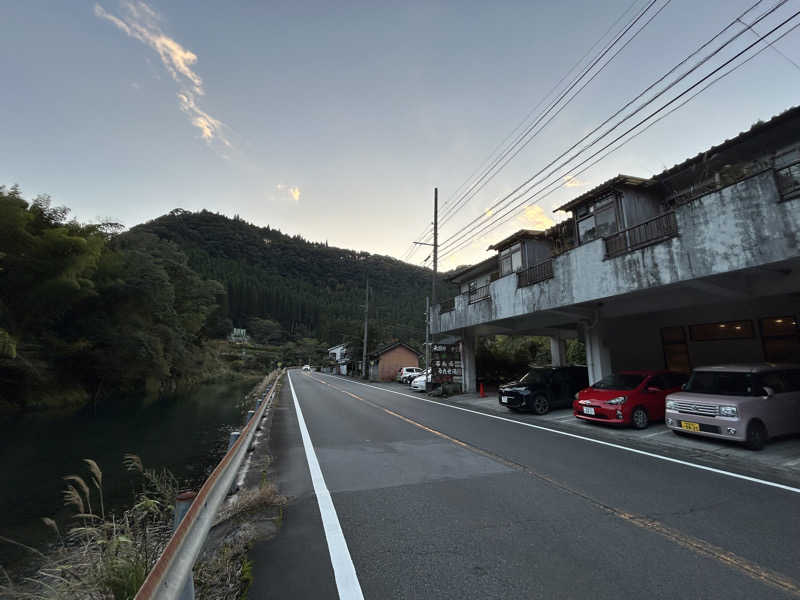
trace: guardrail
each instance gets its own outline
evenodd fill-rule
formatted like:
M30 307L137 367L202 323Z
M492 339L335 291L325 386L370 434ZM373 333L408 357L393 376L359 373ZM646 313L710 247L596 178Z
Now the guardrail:
M440 301L440 314L443 313L453 311L455 308L455 296L446 300Z
M677 219L674 212L667 212L605 238L604 238L606 258L612 258L659 242L678 235Z
M268 392L262 396L255 411L249 411L247 422L236 440L200 489L158 560L135 596L135 600L187 600L193 598L192 570L220 506L226 498L250 446L259 422L272 402L282 371L273 382Z
M553 259L547 259L523 271L518 272L518 287L525 287L554 277L553 266Z
M490 285L488 284L486 285L469 290L468 295L468 303L471 304L490 298Z

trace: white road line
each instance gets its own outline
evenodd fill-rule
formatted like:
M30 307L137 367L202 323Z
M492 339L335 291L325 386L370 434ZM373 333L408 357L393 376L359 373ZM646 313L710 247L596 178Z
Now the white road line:
M339 596L343 600L363 600L363 596L359 581L338 518L330 493L326 485L295 391L290 374L287 374L299 424L303 443L315 494L317 499Z
M341 377L330 375L331 377L352 383L403 396L417 400L477 415L543 431L629 452L636 454L717 474L795 493L800 495L800 488L793 487L786 485L741 474L669 457L613 443L591 438L538 425L481 412L399 392L378 386L367 384Z
M666 434L671 433L671 430L667 429L659 431L658 431L654 433L644 434L646 435L640 436L644 438L649 438L657 436Z

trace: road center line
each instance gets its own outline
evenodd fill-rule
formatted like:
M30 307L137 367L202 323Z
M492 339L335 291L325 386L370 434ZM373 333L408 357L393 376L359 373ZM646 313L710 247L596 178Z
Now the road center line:
M290 386L305 452L315 494L317 499L339 596L343 600L363 600L363 594L331 496L326 484L312 443L308 431L292 381L291 375L287 372L287 376Z
M592 438L539 425L490 414L404 393L381 387L364 383L341 377L326 374L327 376L363 386L452 409L482 416L486 418L502 421L584 441L680 465L762 485L779 489L800 495L800 488L790 486L741 474L654 453Z

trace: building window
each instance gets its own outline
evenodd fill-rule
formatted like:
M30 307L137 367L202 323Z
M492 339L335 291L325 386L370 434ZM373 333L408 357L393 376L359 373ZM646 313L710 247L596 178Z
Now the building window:
M775 171L777 183L782 200L788 200L800 196L800 161L784 168Z
M765 360L769 362L800 362L800 330L798 326L797 318L789 316L764 318L760 320L760 324Z
M500 254L500 276L504 276L523 269L522 250L521 244L518 243L504 250Z
M671 371L687 373L691 370L691 365L684 327L666 327L661 329L661 334L666 368Z
M750 339L754 337L753 322L748 320L743 321L737 321L690 325L691 340L695 341L708 341L734 339Z
M579 216L578 226L579 242L582 244L603 237L607 237L617 232L618 226L616 203L615 197L611 196L605 198L586 209L576 214L584 216Z

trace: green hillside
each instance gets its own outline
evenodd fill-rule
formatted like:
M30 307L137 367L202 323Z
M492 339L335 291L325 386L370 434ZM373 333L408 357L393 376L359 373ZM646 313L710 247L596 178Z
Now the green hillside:
M228 294L221 307L231 326L259 329L259 319L277 322L281 331L270 333L274 340L310 337L331 345L360 336L363 320L364 286L368 275L371 290L370 315L374 328L370 335L375 343L398 338L418 345L424 338L425 297L430 294L431 272L390 257L332 247L324 243L309 242L298 236L288 236L274 229L252 225L236 217L232 219L206 211L194 213L176 209L169 214L134 228L132 232L147 232L175 243L188 258L190 267L203 277L221 282ZM446 287L442 294L453 292Z

